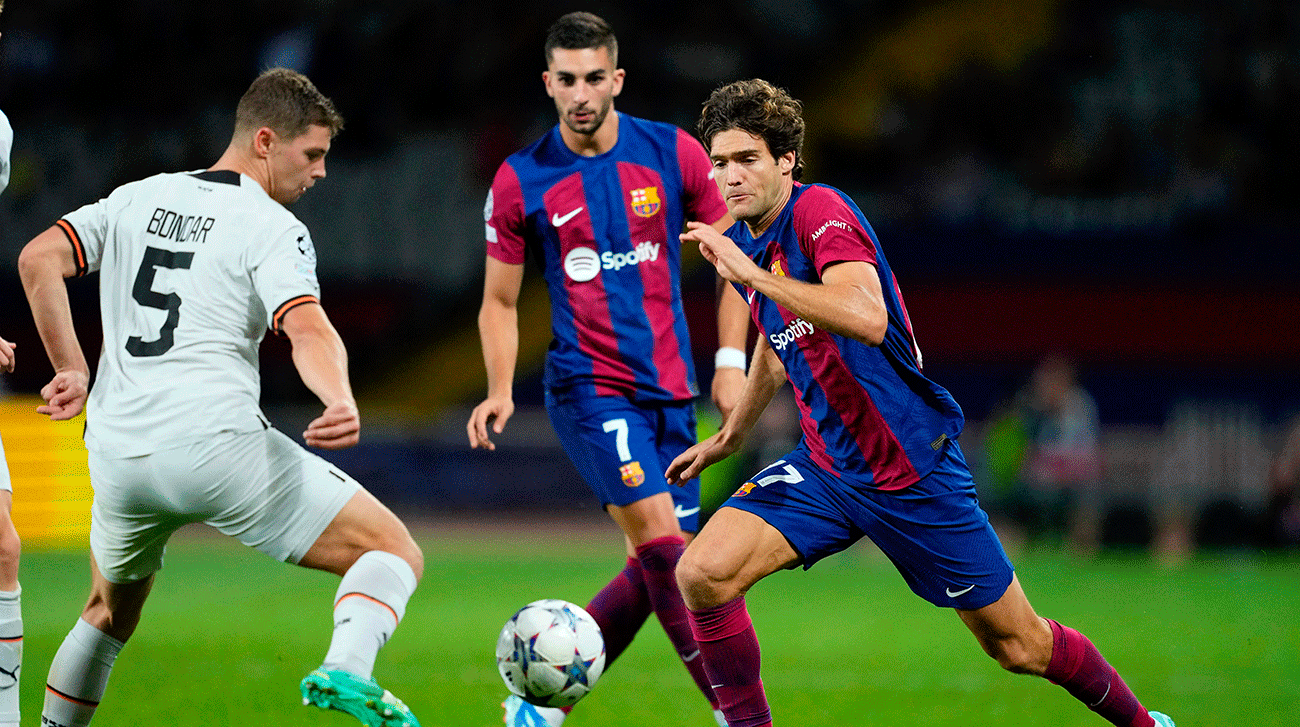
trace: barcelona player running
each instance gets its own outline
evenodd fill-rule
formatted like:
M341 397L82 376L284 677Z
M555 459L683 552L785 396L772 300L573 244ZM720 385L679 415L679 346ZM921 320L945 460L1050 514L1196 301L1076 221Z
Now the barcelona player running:
M730 727L765 727L773 722L761 681L758 642L743 597L756 582L779 569L811 565L848 547L865 533L890 558L915 593L936 606L954 608L988 654L1009 671L1045 676L1113 724L1128 727L1173 726L1167 715L1147 711L1091 642L1077 631L1036 615L976 497L973 482L957 441L964 419L950 393L921 374L921 360L898 286L871 226L848 196L828 186L799 184L803 123L800 103L766 82L758 79L733 83L712 93L698 121L700 137L709 148L716 180L737 223L724 235L696 223L681 237L698 245L720 274L746 293L760 335L744 392L722 431L679 456L665 472L669 481L685 481L735 451L777 389L788 378L798 399L803 437L795 450L746 481L707 524L682 557L677 573L706 670Z
M622 89L625 72L617 67L617 43L608 23L581 11L563 16L550 28L545 45L547 70L541 75L561 122L535 143L509 157L498 169L485 208L487 253L484 294L479 323L490 391L466 423L469 442L475 448L495 449L487 428L500 434L513 411L512 386L518 342L517 308L526 250L532 249L550 290L553 338L545 371L546 408L566 452L627 538L627 557L623 570L586 605L605 636L608 665L617 659L653 610L681 659L716 712L716 700L703 671L673 571L689 536L698 527L699 481L671 488L661 474L674 457L696 442L693 402L697 392L680 290L681 245L678 236L686 219L725 230L732 222L713 182L705 149L682 129L615 112L612 101ZM744 301L728 285L719 311L722 345L742 349L747 329ZM558 727L568 712L534 706L510 696L503 705L508 726ZM715 374L714 398L725 413L743 386L743 352L741 360Z

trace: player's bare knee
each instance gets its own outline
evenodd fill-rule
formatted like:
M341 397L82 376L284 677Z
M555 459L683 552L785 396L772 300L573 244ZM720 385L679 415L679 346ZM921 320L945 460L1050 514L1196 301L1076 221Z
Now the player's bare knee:
M726 569L720 568L698 549L688 548L679 561L675 572L679 588L688 607L694 610L720 605L733 599L739 594L733 582L732 574Z
M405 540L406 541L402 548L394 553L407 562L411 567L416 578L417 582L422 579L424 564L424 558L422 550L418 544L411 538L408 535Z
M1001 667L1010 672L1020 674L1041 674L1045 669L1046 663L1036 649L1028 642L1016 636L1011 636L1002 638L993 639L984 644L986 652L998 662Z
M11 525L8 532L0 531L0 581L8 580L17 578L18 569L21 551L21 541Z

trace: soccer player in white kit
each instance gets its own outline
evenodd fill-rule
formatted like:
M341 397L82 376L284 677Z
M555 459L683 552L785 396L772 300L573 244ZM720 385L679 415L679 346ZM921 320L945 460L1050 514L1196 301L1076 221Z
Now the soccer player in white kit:
M47 404L37 409L55 419L72 418L86 402L88 369L73 326L64 279L99 270L104 342L94 388L89 393L85 436L94 495L90 541L92 581L89 603L52 661L41 722L44 727L87 726L103 695L113 660L136 627L171 533L186 523L202 521L277 559L342 575L333 610L335 629L324 663L301 682L304 703L346 712L375 727L419 726L409 710L371 678L375 656L397 626L423 569L423 555L400 520L354 480L269 426L259 407L258 345L268 328L290 339L295 368L326 409L303 433L307 445L334 450L356 444L361 424L347 375L347 352L319 303L314 250L306 227L285 208L325 175L324 159L342 122L332 104L301 73L276 68L259 75L239 102L232 141L223 156L206 172L160 174L117 188L107 198L80 208L31 241L20 254L19 269L37 327L56 373L41 393Z
M23 627L21 615L21 588L18 581L20 542L11 518L12 500L12 487L3 448L0 441L0 727L16 727L19 723L19 686L23 641ZM0 193L7 185L10 174L10 153L13 137L11 125L4 113L0 111ZM0 373L13 372L15 363L14 344L0 337Z

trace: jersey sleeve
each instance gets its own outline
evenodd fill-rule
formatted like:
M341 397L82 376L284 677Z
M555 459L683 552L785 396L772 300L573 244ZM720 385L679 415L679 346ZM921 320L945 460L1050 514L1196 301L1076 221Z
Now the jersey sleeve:
M55 223L71 244L77 277L99 270L104 249L110 229L110 212L113 196L84 206L66 215Z
M0 111L0 193L6 188L10 177L10 162L13 137L12 127L4 113Z
M301 305L319 303L320 290L316 274L316 251L306 227L299 223L290 227L273 240L254 263L252 277L255 290L268 314L267 326L277 335L283 335L282 326L283 317L290 310Z
M711 225L723 217L727 212L727 208L715 181L712 164L701 143L679 127L677 133L677 147L679 166L681 170L685 201L686 214L688 219L704 222Z
M521 186L515 170L507 163L503 163L499 168L487 196L484 210L486 247L488 255L508 264L524 264L526 254L524 201Z
M849 206L836 192L824 187L814 186L806 189L796 202L794 210L794 226L801 250L813 261L819 277L826 267L839 262L860 261L876 265L876 246L867 231Z

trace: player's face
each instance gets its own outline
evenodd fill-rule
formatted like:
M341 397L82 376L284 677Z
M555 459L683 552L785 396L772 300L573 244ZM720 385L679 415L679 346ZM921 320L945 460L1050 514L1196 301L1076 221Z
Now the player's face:
M578 134L593 135L604 123L612 107L613 98L621 92L624 75L623 69L615 69L607 48L553 49L551 58L543 77L548 95L554 99L560 119L568 129Z
M269 194L277 201L286 205L295 201L318 180L326 176L325 159L331 144L330 128L312 124L307 131L295 138L286 141L278 138L271 144L267 160L270 170L271 189Z
M795 152L790 152L779 158L773 157L766 142L761 138L739 129L729 129L714 135L710 152L714 170L714 177L730 213L735 220L747 222L752 226L779 211L779 206L788 195L793 182L792 172L795 161Z

